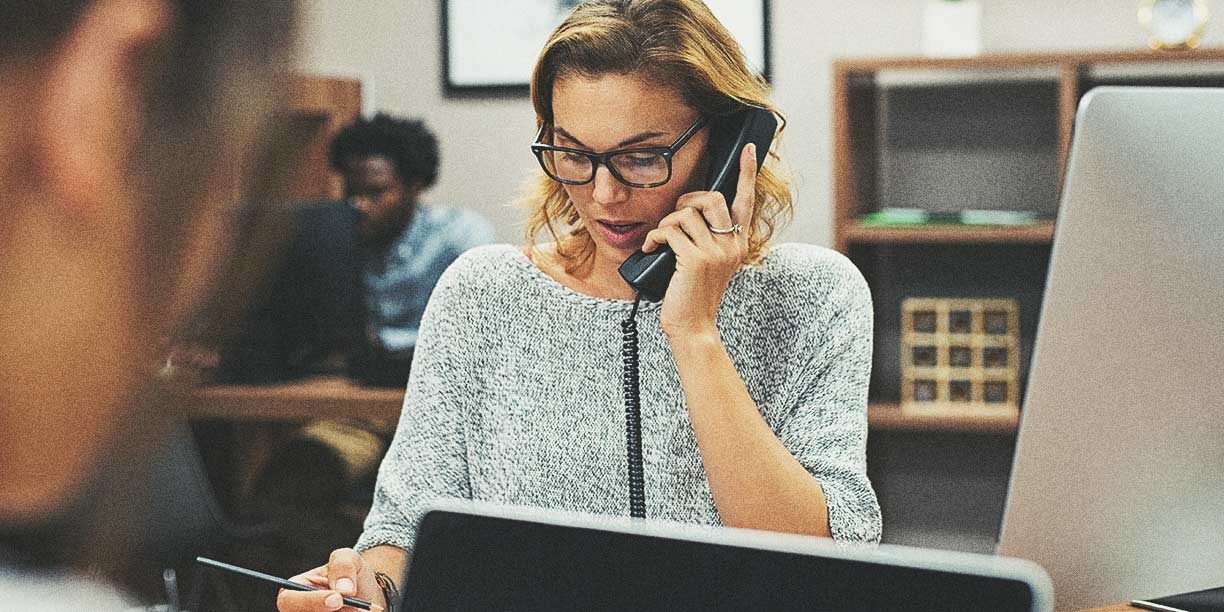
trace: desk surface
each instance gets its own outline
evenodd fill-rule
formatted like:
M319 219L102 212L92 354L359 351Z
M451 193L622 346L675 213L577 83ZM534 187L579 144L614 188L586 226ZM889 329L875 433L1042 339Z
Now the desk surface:
M273 421L296 422L329 417L358 418L371 421L392 424L399 419L404 393L401 389L365 387L341 377L326 377L266 385L208 385L199 387L194 393L190 414L191 418L239 421Z
M344 378L328 377L268 385L219 385L201 386L193 395L194 401L190 414L193 418L241 421L267 421L300 422L322 417L336 417L359 418L393 425L399 418L404 394L403 390L386 388L364 387ZM1082 612L1136 612L1137 608L1124 604L1079 611Z

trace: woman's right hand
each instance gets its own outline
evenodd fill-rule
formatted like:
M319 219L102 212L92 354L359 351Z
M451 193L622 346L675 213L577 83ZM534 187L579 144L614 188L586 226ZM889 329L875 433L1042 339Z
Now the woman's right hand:
M380 612L387 609L383 594L375 579L375 571L358 552L349 548L333 550L327 564L293 577L292 581L327 589L318 591L294 591L282 589L277 596L277 611L282 612L333 612L339 610L346 612L356 612L356 608L342 605L342 596L354 597L371 602L373 612Z

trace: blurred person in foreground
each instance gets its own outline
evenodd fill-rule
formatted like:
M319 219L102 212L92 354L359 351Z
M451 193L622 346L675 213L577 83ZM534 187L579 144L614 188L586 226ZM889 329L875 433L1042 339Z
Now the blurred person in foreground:
M0 14L0 608L15 610L110 610L134 603L124 590L157 569L141 567L137 549L147 510L141 485L178 403L170 397L174 381L156 374L171 341L204 302L241 227L238 196L251 169L266 159L262 152L278 77L287 71L294 21L292 0L2 0Z

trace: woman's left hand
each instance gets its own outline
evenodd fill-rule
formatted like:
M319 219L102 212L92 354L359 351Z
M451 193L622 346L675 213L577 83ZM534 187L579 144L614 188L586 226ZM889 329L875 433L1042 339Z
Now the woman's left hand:
M642 249L649 253L662 244L668 244L676 255L677 267L666 291L661 313L661 327L672 342L684 337L712 333L717 337L716 316L725 290L731 278L742 265L748 252L748 238L754 205L754 195L757 169L755 145L749 144L741 151L740 170L734 202L729 211L723 195L715 191L689 192L679 198L675 211L664 218L657 228L648 233ZM711 228L728 229L738 224L743 225L743 231L721 234L712 232Z

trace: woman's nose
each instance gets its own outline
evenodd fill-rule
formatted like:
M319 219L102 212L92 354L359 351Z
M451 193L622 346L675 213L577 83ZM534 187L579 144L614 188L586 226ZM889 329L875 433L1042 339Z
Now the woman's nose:
M622 202L628 199L629 188L615 178L607 167L601 164L596 169L593 181L594 188L592 196L595 201L601 204L609 204Z

